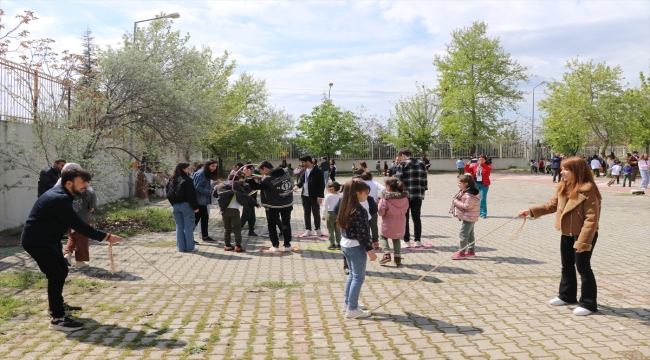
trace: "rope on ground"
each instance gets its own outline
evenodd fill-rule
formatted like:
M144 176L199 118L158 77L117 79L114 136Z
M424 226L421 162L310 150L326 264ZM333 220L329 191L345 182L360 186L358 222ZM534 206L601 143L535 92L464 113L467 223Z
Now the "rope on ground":
M147 263L167 279L174 284L202 303L210 308L215 309L213 305L205 301L191 291L168 276L161 270L148 260L133 247L130 243L125 240L121 240ZM251 321L244 320L220 310L221 314L228 316L243 323L261 326L268 329L285 330L310 329L310 330L319 329L325 329L329 327L325 326L313 327L308 326L288 327L281 327L266 325ZM371 310L371 312L380 308L391 302L401 295L412 288L421 281L428 275L437 269L443 264L453 258L453 254L441 263L430 270L405 289L385 302ZM473 244L491 234L517 218L516 216L515 216L481 237L470 243L459 251L463 251ZM112 252L112 244L109 244L109 256L111 264L111 273L115 274L115 267ZM508 240L513 240L518 235L526 221L524 217L523 222L515 232L509 236Z

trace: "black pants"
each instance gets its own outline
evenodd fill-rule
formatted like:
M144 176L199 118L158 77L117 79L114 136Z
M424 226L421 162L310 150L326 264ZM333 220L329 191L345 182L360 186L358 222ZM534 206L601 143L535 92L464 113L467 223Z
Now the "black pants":
M597 286L595 277L591 267L590 261L598 236L597 231L593 239L591 251L585 251L578 254L573 247L577 237L561 235L561 251L562 273L559 289L559 298L563 301L569 303L574 303L578 302L580 306L593 312L597 311ZM577 283L576 268L581 277L581 295L579 301L576 299L577 293Z
M592 171L595 177L600 177L600 173L599 169L592 169Z
M291 215L293 208L291 205L290 207L278 209L274 208L267 208L267 220L270 239L273 247L279 247L279 239L277 229L278 226L283 230L284 240L284 246L286 247L291 246L291 240L292 236L291 231Z
M48 281L48 298L49 308L52 313L52 318L63 318L65 314L63 306L63 299L62 292L65 280L68 274L68 267L63 255L62 250L56 250L47 246L28 246L23 249L35 260L38 265L40 270L45 274Z
M370 222L371 233L372 241L373 243L377 243L379 241L378 226L378 214L374 214L371 218L369 222Z
M552 169L553 173L553 181L555 182L557 176L557 181L559 181L561 180L560 169L558 168L554 168Z
M409 199L409 208L406 213L406 226L405 230L404 241L410 241L410 233L409 214L411 214L413 220L414 226L414 241L421 241L422 226L421 219L421 213L422 199Z
M253 206L244 206L242 210L241 221L241 227L243 228L246 223L248 223L249 227L248 232L250 233L254 231L256 221L255 212L255 207Z
M301 196L304 213L305 229L308 230L312 230L311 223L311 217L313 213L315 230L319 230L320 228L321 217L320 216L320 207L316 199L312 199L305 196Z
M331 170L329 174L329 176L332 182L336 181L335 178L336 172L335 170Z
M195 226L197 225L200 220L201 223L201 229L202 237L206 238L209 234L208 233L208 221L209 217L207 207L207 205L200 205L198 206L199 210L195 215L196 219L195 220Z

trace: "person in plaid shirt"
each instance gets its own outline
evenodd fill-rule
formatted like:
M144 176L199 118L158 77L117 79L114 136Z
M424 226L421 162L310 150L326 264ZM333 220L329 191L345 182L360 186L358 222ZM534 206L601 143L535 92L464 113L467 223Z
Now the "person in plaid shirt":
M397 153L401 160L395 174L397 179L404 183L405 189L409 194L409 209L406 213L406 227L402 247L410 247L409 214L412 214L414 226L414 238L416 247L422 247L421 238L422 229L421 218L421 207L428 184L427 171L424 163L413 156L412 152L408 149L404 148Z

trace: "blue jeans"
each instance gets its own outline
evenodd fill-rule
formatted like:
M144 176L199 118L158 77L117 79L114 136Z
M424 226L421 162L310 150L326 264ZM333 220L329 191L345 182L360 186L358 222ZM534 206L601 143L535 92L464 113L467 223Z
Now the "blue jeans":
M328 174L329 176L329 171L323 171L324 175L324 181L326 185L329 181Z
M177 247L180 252L188 252L194 250L195 247L194 242L194 236L193 231L195 219L195 213L188 202L178 204L174 204L172 210L176 224L176 233Z
M366 266L367 262L367 256L366 252L362 246L357 246L355 247L341 247L341 251L342 251L348 264L350 272L347 280L345 289L344 302L348 305L350 310L355 310L358 306L358 301L362 285L365 279Z
M647 188L649 183L649 170L639 170L640 173L642 178L642 182L640 186L640 188Z
M479 190L481 196L480 203L480 216L487 216L487 195L489 188L489 186L485 186L480 182L476 182L476 185Z

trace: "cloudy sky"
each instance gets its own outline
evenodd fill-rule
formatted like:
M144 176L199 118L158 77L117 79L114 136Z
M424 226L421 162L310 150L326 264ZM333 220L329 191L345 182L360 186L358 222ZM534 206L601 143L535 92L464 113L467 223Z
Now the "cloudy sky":
M364 105L370 114L386 116L399 97L413 95L416 81L432 87L436 84L437 73L432 63L434 55L444 53L451 31L471 25L472 21L481 20L489 24L488 35L500 38L505 49L522 64L532 66L533 80L528 84L520 84L526 92L543 80L560 79L566 61L574 57L621 66L630 85L637 85L639 71L650 72L650 1L323 1L15 1L1 0L0 6L6 13L4 21L10 23L14 14L26 9L33 10L40 19L27 27L35 37L55 38L57 50L81 51L79 36L89 27L94 34L96 43L101 46L119 44L122 34L132 31L134 21L151 18L160 12L181 14L173 28L190 34L192 44L209 46L217 54L227 49L238 64L238 71L246 71L266 80L272 102L298 117L319 103L330 82L334 83L330 94L334 102L352 111ZM530 93L519 111L525 116L530 116L532 105ZM536 99L543 97L543 86L536 90Z

